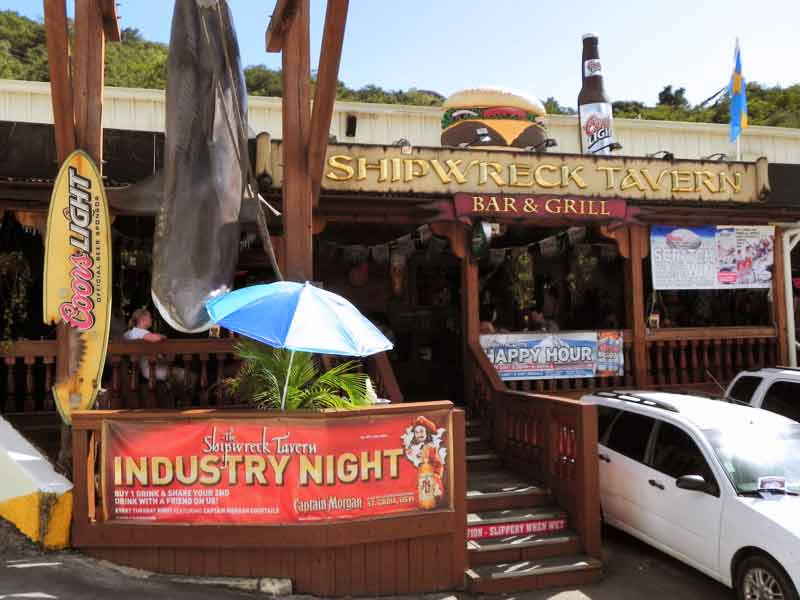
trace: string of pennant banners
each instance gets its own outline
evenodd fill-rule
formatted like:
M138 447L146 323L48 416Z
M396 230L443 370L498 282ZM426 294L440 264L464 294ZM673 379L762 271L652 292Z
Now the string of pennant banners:
M425 224L419 227L414 231L387 242L375 245L353 244L341 244L325 240L319 240L319 251L321 256L327 259L343 258L348 264L355 265L371 260L378 264L386 264L395 257L405 260L415 251L426 249L431 256L441 253L448 247L448 241L433 234L429 225ZM528 244L490 249L487 256L491 267L502 263L512 251L522 248L537 252L544 257L550 257L562 254L566 249L582 242L586 237L586 227L571 227L565 231Z

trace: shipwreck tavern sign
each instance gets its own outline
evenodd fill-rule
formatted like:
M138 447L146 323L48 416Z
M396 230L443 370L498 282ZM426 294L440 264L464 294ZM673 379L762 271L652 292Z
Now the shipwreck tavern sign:
M323 189L355 192L429 194L477 194L487 198L493 195L548 195L635 200L737 202L755 202L763 199L769 191L766 158L754 163L676 160L670 161L645 158L603 157L544 153L538 154L497 151L438 148L401 148L393 146L342 145L330 144L328 150L322 183ZM277 186L282 180L280 142L274 142L270 153L271 173Z

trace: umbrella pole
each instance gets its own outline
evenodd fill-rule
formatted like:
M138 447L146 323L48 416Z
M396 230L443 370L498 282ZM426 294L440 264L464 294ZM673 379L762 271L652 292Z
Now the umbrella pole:
M291 375L292 365L294 354L293 349L290 353L290 358L287 372L285 382L284 388L281 401L281 410L285 410L285 404L288 386L290 375Z

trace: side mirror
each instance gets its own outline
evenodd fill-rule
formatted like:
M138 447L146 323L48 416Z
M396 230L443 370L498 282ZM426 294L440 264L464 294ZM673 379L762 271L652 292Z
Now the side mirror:
M676 486L679 488L692 491L705 492L709 492L709 485L701 475L685 475L680 477L676 481Z

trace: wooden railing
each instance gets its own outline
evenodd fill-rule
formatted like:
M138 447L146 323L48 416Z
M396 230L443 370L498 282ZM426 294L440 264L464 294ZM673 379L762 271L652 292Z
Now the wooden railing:
M565 393L571 396L598 388L609 388L634 385L632 341L630 331L623 331L623 346L625 371L623 376L584 378L544 379L505 382L509 389L520 391L543 393Z
M234 351L235 339L215 339L169 340L156 343L137 341L117 341L109 343L102 385L105 391L98 396L97 409L143 408L228 407L240 405L240 401L226 392L221 380L234 373L238 364ZM0 400L0 413L27 413L56 411L50 391L55 377L56 344L54 340L39 341L19 341L0 346L2 377L5 382L3 396ZM387 355L383 353L365 359L364 364L379 397L391 399L393 403L402 402L403 397ZM142 368L147 363L150 373L156 373L156 369L166 369L165 378L143 376Z
M51 391L55 376L56 343L53 339L46 341L21 341L0 345L0 355L3 359L2 364L4 384L4 397L0 404L0 412L7 413L54 411L55 407Z
M472 418L480 419L485 433L505 463L527 479L548 486L558 504L568 512L571 524L581 537L584 550L590 556L601 558L599 498L597 452L597 419L595 406L564 398L511 390L504 385L479 345L471 344L468 350L466 395Z
M404 402L404 398L392 367L386 352L382 352L368 357L365 360L367 371L375 387L375 390L379 398L389 399L393 403L400 403Z
M677 328L654 330L647 334L648 382L640 383L661 386L713 383L712 377L723 384L731 380L740 370L775 365L778 357L776 329L772 327L732 327L728 328Z

